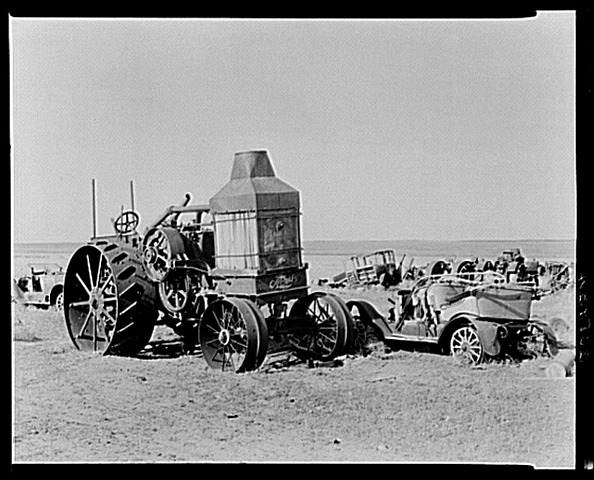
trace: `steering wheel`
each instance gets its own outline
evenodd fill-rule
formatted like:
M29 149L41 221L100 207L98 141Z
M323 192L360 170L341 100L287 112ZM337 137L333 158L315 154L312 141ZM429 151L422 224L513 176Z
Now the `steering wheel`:
M139 225L140 218L137 212L131 211L123 211L115 220L113 225L115 230L117 234L123 235L127 235L133 233Z

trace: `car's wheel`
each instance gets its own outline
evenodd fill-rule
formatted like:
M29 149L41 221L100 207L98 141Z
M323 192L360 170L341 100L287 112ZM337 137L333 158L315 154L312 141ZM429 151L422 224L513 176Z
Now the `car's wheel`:
M63 292L60 292L56 297L54 305L56 310L59 312L62 312L64 308L64 297Z
M477 331L471 324L464 324L455 329L450 338L449 347L450 345L450 354L471 364L477 364L482 361L484 354L484 349Z

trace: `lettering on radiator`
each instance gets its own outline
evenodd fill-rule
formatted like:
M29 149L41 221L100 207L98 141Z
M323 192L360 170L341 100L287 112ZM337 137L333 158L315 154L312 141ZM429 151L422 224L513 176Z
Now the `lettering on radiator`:
M294 284L296 279L294 275L287 275L281 274L272 279L269 283L269 287L274 290L279 289L283 289L290 288Z

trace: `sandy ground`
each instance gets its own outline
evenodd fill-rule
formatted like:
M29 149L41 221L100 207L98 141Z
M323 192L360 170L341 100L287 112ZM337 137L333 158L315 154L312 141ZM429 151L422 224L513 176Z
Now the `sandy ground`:
M381 349L366 357L344 357L332 364L309 367L288 354L269 356L260 371L246 374L225 374L209 370L200 355L182 355L177 337L164 327L158 327L152 337L152 351L132 359L81 353L71 345L62 316L55 312L15 306L13 318L13 462L437 462L527 464L540 468L575 468L575 375L561 379L545 378L546 359L529 360L518 364L485 364L474 367L461 364L453 358L437 354L402 350L387 352ZM548 321L559 315L570 323L569 339L575 334L574 288L536 301L533 314ZM339 292L346 298L368 298L387 312L386 293L376 290Z

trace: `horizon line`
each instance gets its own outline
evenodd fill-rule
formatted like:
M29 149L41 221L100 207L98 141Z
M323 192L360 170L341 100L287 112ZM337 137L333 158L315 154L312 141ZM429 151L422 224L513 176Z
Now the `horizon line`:
M323 239L303 239L303 242L363 242L448 242L452 243L459 242L575 242L578 238L548 238L542 239L535 238L511 239L458 239L454 240L442 239L432 239L411 238L407 239ZM18 241L14 240L12 244L33 244L37 245L46 244L62 244L87 243L91 240L85 240L79 241L75 240L71 241L60 240L40 241Z

